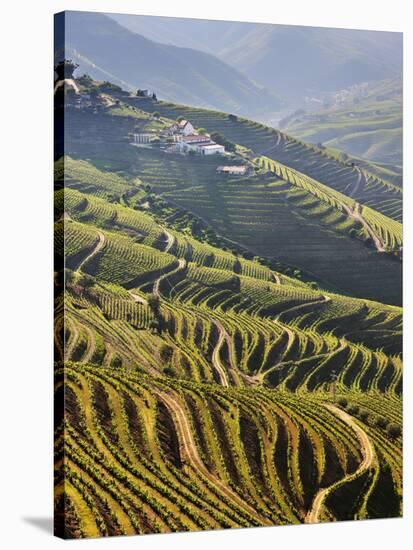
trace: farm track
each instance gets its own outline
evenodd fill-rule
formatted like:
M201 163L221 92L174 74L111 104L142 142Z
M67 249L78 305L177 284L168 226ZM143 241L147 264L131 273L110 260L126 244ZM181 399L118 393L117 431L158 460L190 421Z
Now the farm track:
M174 244L176 239L175 238L169 231L162 226L160 226L166 235L167 239L166 241L166 245L164 251L165 253L169 253Z
M386 249L382 240L362 216L362 206L356 202L353 209L352 209L343 203L340 203L348 215L357 221L361 223L372 240L378 252L385 252Z
M215 368L218 373L221 383L221 385L225 387L229 387L228 379L225 370L222 365L220 357L220 351L222 347L228 336L224 328L220 323L215 321L215 325L216 325L219 331L219 338L212 355L212 362Z
M105 237L103 233L99 231L98 233L99 239L93 251L81 262L77 268L77 271L81 271L85 264L89 262L94 256L96 256L103 247L105 243Z
M153 294L156 296L160 298L161 297L160 290L160 283L164 280L182 270L185 269L186 265L186 260L182 258L178 260L178 265L176 268L169 272L163 274L158 278L155 281L153 287Z
M364 173L361 169L357 167L356 170L358 173L358 178L356 183L352 191L351 190L348 194L349 197L353 198L358 194L361 189L360 188L364 189L366 182L366 178Z
M95 349L95 338L94 331L87 327L85 327L87 334L88 338L87 339L87 347L81 361L85 363L91 362L90 361L93 355L93 353Z
M68 345L66 346L66 342L64 342L64 358L65 362L70 360L78 340L79 334L75 323L71 322L71 336L68 342L67 343Z
M303 309L312 308L319 305L330 302L331 298L325 295L322 295L321 299L319 299L292 307L284 310L278 315L277 314L276 321L280 320L281 316L288 313L299 311Z
M210 473L203 463L199 456L196 444L193 439L192 432L185 414L181 406L175 398L168 394L156 392L159 397L166 405L176 420L177 432L182 445L182 448L190 462L191 466L195 468L203 478L206 478L214 485L229 499L237 504L244 512L258 519L265 525L273 525L268 519L261 516L251 507L237 494L228 487L217 477Z
M309 355L302 359L301 361L318 359L322 360L328 357L333 353L337 353L343 350L348 344L345 339L339 339L340 345L334 350L321 353L314 355ZM264 372L260 372L251 378L255 383L260 382L267 376L269 372L290 364L290 361L281 361L273 367L268 370ZM288 343L287 350L290 348L293 341ZM296 363L301 363L299 361Z
M367 434L355 421L349 414L337 407L331 404L323 405L355 431L361 445L363 456L363 460L357 470L352 474L348 475L339 482L325 488L319 490L314 499L312 506L305 519L305 523L318 523L323 504L330 491L338 485L352 480L360 476L374 464L375 458L375 454L374 447Z

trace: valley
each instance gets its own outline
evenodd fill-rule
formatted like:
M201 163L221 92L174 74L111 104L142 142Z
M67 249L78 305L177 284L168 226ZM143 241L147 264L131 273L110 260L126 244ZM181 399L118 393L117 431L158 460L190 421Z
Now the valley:
M55 358L56 426L55 445L55 509L58 533L65 538L76 538L394 517L402 514L402 248L402 188L368 165L341 159L333 149L319 147L239 115L142 97L85 77L75 79L81 94L66 91L56 116L64 116L64 154L55 155L55 243L56 263ZM225 153L211 154L175 149L176 126L182 119L191 122L197 135L225 144Z

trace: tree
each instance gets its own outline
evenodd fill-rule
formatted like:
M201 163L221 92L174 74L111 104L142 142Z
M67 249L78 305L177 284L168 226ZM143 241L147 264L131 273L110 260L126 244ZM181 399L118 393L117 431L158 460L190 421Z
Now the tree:
M230 114L229 113L228 118L231 122L236 122L238 119L236 115Z
M341 407L346 408L348 403L347 399L343 397L341 397L338 399L338 403Z
M159 352L161 362L167 365L171 362L174 353L174 349L170 346L166 344L163 344L160 349Z
M121 368L122 366L122 360L120 356L119 355L115 355L111 361L110 366L114 368Z
M400 437L402 433L402 429L400 425L395 423L390 423L387 427L387 435L392 439L396 439Z
M91 277L85 274L81 274L79 278L78 279L78 285L84 288L91 288L94 284L94 279Z
M176 120L178 123L184 120L185 120L183 116L178 116L176 119Z
M359 412L359 407L356 405L350 405L350 407L348 409L349 414L353 415L357 415Z
M388 420L383 417L380 416L376 418L376 423L375 421L376 426L382 429L386 429L389 423Z
M109 81L104 81L100 86L100 87L102 91L113 92L122 92L122 88L119 86Z
M168 366L163 369L163 373L167 376L175 378L177 377L177 371L172 367Z
M205 128L198 128L198 134L203 135L207 134L207 132Z
M227 139L224 135L219 132L213 132L211 135L211 139L215 142L219 144L224 146L226 150L232 152L236 150L236 144L232 142Z
M67 59L63 59L65 60L61 61L56 65L55 70L58 76L59 81L60 80L73 78L73 74L75 70L80 66L72 61L73 60Z
M159 333L159 331L160 325L158 320L156 319L154 319L150 322L149 327L150 331L152 332Z
M86 87L90 86L93 82L93 79L88 74L84 74L77 78L76 77L76 81L83 86Z
M152 113L152 117L156 119L159 119L161 115L160 114L160 113L156 111Z
M359 413L359 418L362 422L366 423L366 422L368 419L369 415L367 411L362 409Z
M159 313L160 305L160 299L157 295L153 294L151 294L148 299L148 305L152 312L156 315Z

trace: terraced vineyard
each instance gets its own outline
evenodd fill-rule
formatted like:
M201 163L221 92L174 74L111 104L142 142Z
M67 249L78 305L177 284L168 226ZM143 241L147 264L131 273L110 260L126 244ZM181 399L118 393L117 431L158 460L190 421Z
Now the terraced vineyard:
M222 177L215 170L222 160L167 154L159 148L132 148L120 138L129 127L129 111L88 114L81 125L82 111L76 112L71 123L83 132L68 127L71 157L60 158L56 165L55 220L56 278L55 343L56 440L55 451L55 505L56 533L66 538L75 538L270 525L280 525L399 516L402 511L402 310L400 306L400 259L392 253L402 246L400 220L389 212L398 205L392 184L378 182L380 189L391 195L389 210L369 204L346 190L357 170L341 166L321 152L313 151L334 173L334 184L307 168L305 154L299 167L294 163L287 136L247 120L230 121L225 114L158 103L157 110L165 117L188 116L195 125L224 132L228 139L251 149L233 160L250 164L252 173L247 177ZM155 107L151 102L123 98L123 102L149 110ZM286 157L268 154L270 138ZM100 134L102 147L92 139L102 123L106 133ZM138 112L141 125L150 120Z

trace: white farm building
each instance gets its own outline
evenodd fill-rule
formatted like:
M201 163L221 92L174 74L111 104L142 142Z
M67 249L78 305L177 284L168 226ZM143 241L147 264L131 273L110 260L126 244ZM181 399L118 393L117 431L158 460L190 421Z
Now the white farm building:
M196 153L204 155L221 154L225 154L225 147L214 142L207 136L203 135L191 134L193 135L183 136L177 145L179 151L183 153L188 153L192 151Z

